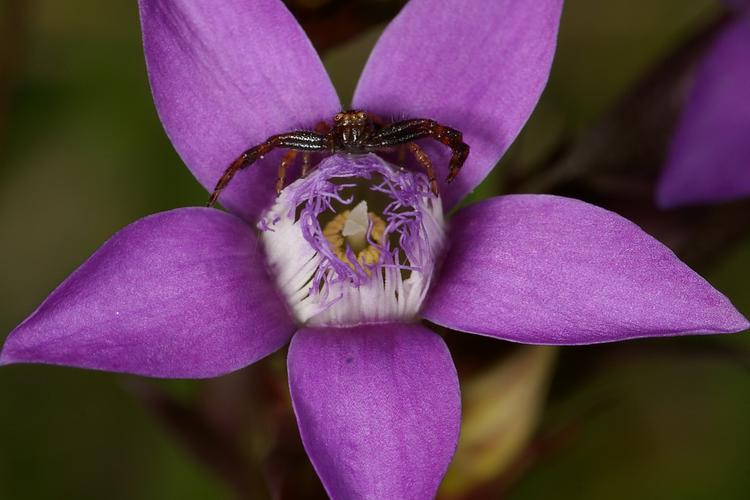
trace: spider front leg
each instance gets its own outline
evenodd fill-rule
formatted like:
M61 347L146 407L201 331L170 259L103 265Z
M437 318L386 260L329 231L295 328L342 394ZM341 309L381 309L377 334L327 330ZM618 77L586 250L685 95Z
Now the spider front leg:
M433 164L429 157L420 146L413 142L407 143L406 147L412 154L417 161L426 171L432 192L437 196L439 195L438 185Z
M331 128L330 124L325 121L320 121L315 125L314 130L314 132L320 135L324 135L328 134L331 130Z
M301 177L306 177L310 171L312 167L311 162L311 153L306 151L303 155ZM326 136L330 133L331 129L330 125L324 121L320 121L315 125L314 130L315 133L324 136ZM328 149L330 149L330 142L328 145Z
M256 161L262 158L276 148L287 148L302 151L318 151L325 150L328 146L325 136L307 131L296 131L289 133L273 136L266 141L244 152L230 164L218 181L208 201L206 206L210 207L214 205L218 199L221 192L229 183L237 172L249 166Z
M397 122L389 125L376 132L369 140L367 144L367 148L387 147L411 142L418 139L430 137L451 148L452 154L449 164L449 173L445 182L452 182L458 174L469 153L469 146L464 143L461 132L428 119L416 119Z
M400 166L404 167L406 164L406 160L407 154L409 151L408 143L407 145L403 145L397 148L397 161Z
M283 189L286 175L286 171L289 166L293 163L298 153L298 151L292 149L287 152L283 157L279 165L276 186L275 188L277 196L280 195Z
M306 177L310 170L311 166L311 162L310 153L306 151L303 155L303 161L301 175L303 178Z

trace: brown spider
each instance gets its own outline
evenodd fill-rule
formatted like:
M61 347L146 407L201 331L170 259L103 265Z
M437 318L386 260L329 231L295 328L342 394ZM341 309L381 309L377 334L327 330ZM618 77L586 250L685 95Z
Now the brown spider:
M381 120L373 115L361 110L351 110L335 114L333 127L322 121L315 127L315 131L294 131L269 137L266 141L247 150L231 163L219 180L207 203L209 207L215 204L221 192L229 183L237 171L247 167L276 148L285 148L289 150L283 157L279 165L276 191L278 195L283 188L287 169L293 162L299 152L303 152L302 176L306 175L310 168L310 153L315 152L334 153L338 152L355 153L362 153L386 150L399 146L405 146L426 171L433 193L438 195L438 185L432 163L427 154L413 140L430 137L450 147L452 151L447 182L451 182L457 175L469 153L469 146L463 142L461 132L439 124L431 119L410 119L383 125Z

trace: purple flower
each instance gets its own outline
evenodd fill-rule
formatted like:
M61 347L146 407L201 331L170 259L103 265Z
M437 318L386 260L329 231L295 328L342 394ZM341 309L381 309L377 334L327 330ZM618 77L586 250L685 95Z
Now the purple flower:
M518 133L534 107L549 74L563 1L463 1L460 16L446 0L412 0L384 33L373 52L356 91L353 106L388 118L427 117L461 130L472 151L456 182L445 185L446 151L442 146L424 145L440 171L442 201L431 193L424 174L395 168L376 155L334 155L274 197L276 153L237 175L220 199L230 213L204 208L184 208L150 216L121 230L54 291L40 307L9 336L0 358L2 364L29 362L67 365L161 377L212 377L240 369L291 342L288 359L290 389L303 443L328 493L335 498L427 498L433 496L456 448L460 423L460 394L455 369L444 341L419 322L419 316L456 330L532 344L583 344L653 336L741 331L749 324L722 295L638 227L611 212L572 199L537 195L502 196L458 210L446 226L443 216L483 179ZM198 179L210 190L228 163L241 151L275 133L311 126L342 109L323 67L304 33L279 0L203 2L140 0L148 72L158 113L177 151Z
M657 200L660 206L667 208L691 204L732 200L750 195L750 93L750 11L747 0L730 1L740 12L720 33L699 66L675 131L662 175L657 188Z

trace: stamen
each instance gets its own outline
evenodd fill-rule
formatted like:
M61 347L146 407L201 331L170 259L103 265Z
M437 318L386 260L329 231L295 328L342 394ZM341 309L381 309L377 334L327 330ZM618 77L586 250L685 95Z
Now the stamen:
M367 213L367 203L363 200L351 211L347 210L339 214L324 227L323 233L338 258L349 265L355 271L355 265L349 257L350 250L355 257L356 262L370 275L369 267L379 262L380 253L379 246L386 227L385 221L372 212Z

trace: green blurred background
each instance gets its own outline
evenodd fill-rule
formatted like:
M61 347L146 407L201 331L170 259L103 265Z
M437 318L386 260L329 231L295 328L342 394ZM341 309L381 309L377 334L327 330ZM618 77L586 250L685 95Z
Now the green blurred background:
M181 163L164 134L153 107L146 78L135 2L104 2L89 0L5 2L0 6L2 65L0 69L0 339L25 318L49 292L115 231L142 216L171 208L203 204L207 195ZM683 339L637 341L616 351L606 346L562 349L541 429L552 428L605 397L608 403L583 421L573 439L520 475L508 492L510 498L653 499L744 499L750 497L750 375L747 334L710 341ZM231 498L231 489L147 412L130 389L130 377L48 366L12 366L0 370L0 498L152 499ZM611 0L568 0L551 81L511 158L541 156L562 136L572 136L589 124L649 68L683 40L717 18L720 6L709 0ZM328 43L321 55L345 103L350 96L359 72L383 24L374 24L350 39ZM750 316L750 238L749 234L701 272ZM209 382L176 381L157 384L168 393L187 402ZM494 173L480 190L481 197L499 192L500 178ZM375 17L392 11L393 2L369 2ZM502 343L477 339L477 345L489 349ZM283 351L274 362L283 364Z

